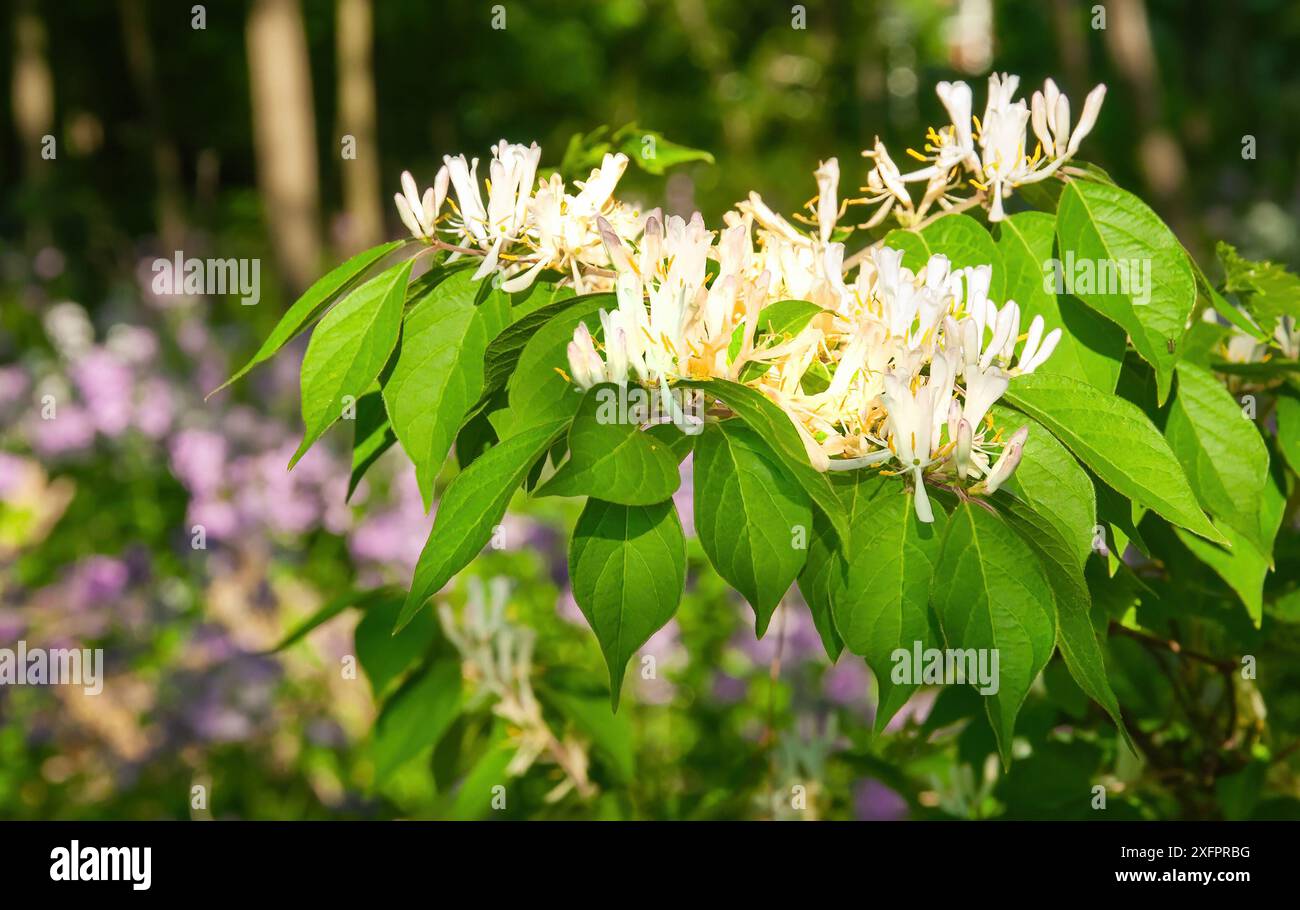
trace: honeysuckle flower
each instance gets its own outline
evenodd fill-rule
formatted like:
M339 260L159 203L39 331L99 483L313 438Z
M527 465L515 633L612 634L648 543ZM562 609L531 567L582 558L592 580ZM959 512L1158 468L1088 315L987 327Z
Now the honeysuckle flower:
M822 243L828 243L839 215L839 204L837 198L837 191L840 175L837 158L831 158L820 164L815 174L819 193L816 207L820 238Z
M881 396L888 411L888 422L892 447L905 473L912 477L915 494L915 507L918 518L926 523L933 522L933 511L925 490L923 472L930 463L932 435L933 389L928 384L919 388L914 392L899 377L887 373L884 378L885 391Z
M410 171L403 171L401 178L403 193L395 194L394 199L401 220L415 238L427 241L434 239L437 218L447 194L449 178L448 168L444 166L437 172L433 186L426 189L422 196Z
M1028 427L1020 427L1008 440L1000 456L988 473L983 483L984 489L990 494L995 493L1000 487L1011 475L1020 462L1024 445L1028 435Z

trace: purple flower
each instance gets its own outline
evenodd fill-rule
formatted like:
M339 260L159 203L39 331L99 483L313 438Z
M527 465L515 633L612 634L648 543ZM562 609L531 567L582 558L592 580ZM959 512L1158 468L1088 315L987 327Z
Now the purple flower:
M99 431L110 438L120 436L130 424L133 402L133 376L128 366L104 348L93 348L73 365L72 374L73 380Z
M215 492L221 484L226 463L227 447L224 438L218 434L204 430L193 429L181 431L174 436L170 445L170 460L172 473L193 494L201 496Z
M96 608L117 600L126 590L130 576L127 564L121 560L106 556L97 555L80 560L68 581L67 592L69 605L77 609Z
M175 403L173 394L166 382L157 378L150 378L141 385L133 414L133 425L142 433L152 439L161 439L171 427L175 414Z
M745 698L748 688L748 684L746 680L718 671L714 676L711 691L713 700L724 705L737 704Z
M89 413L79 405L69 403L59 405L50 419L39 417L34 420L29 436L34 450L40 455L51 457L87 449L93 444L95 437L95 424Z
M679 488L673 493L673 500L682 524L684 534L688 537L695 536L693 505L693 451L681 463L679 470L681 480Z
M894 821L906 818L908 814L908 804L898 793L873 778L863 778L855 784L853 800L855 817L860 820L875 821Z
M819 659L824 650L809 609L799 596L792 594L788 595L774 613L765 636L761 640L755 637L752 625L747 622L738 629L732 642L755 664L769 664L780 649L783 666L792 666L806 661Z
M864 662L857 656L845 653L836 664L827 670L822 679L823 689L828 700L838 705L849 705L860 704L866 700L870 691L870 676Z
M24 399L30 388L30 380L25 369L17 364L0 367L0 411L5 411Z

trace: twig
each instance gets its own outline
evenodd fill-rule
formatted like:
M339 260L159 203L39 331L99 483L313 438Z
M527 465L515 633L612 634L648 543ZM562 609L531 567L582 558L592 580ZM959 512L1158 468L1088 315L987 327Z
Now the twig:
M1237 668L1236 662L1230 659L1224 660L1184 647L1179 641L1154 636L1112 622L1110 629L1115 632L1163 649L1175 654L1205 663L1227 673L1234 672Z

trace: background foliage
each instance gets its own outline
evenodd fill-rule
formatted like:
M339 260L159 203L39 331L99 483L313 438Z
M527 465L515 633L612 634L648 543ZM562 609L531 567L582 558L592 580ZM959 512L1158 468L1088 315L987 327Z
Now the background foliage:
M838 154L847 176L875 135L902 145L942 115L929 87L942 78L977 80L994 64L1034 83L1051 74L1076 98L1097 80L1113 87L1087 156L1153 205L1218 282L1211 241L1224 237L1245 256L1300 265L1299 86L1290 65L1300 41L1300 10L1288 3L1110 2L1106 31L1089 28L1091 4L1064 2L924 3L808 4L807 30L791 29L788 5L712 2L507 3L508 28L491 30L488 4L373 4L374 135L356 163L339 157L339 135L353 132L343 98L356 81L339 22L365 2L209 4L205 29L193 29L190 4L125 2L60 6L13 3L0 21L0 44L14 50L0 111L0 439L0 640L105 647L110 684L94 699L73 691L0 688L0 817L470 817L490 814L479 794L529 748L544 756L512 784L508 817L1095 817L1084 796L1099 781L1113 793L1107 817L1229 817L1295 815L1300 688L1285 668L1230 697L1222 667L1121 635L1107 643L1112 680L1147 760L1135 759L1054 659L1030 694L1017 727L1017 761L1004 773L977 696L968 688L922 689L880 738L869 737L876 695L861 660L826 661L808 610L792 593L756 642L750 612L705 565L697 536L688 536L687 594L675 620L647 645L658 679L630 675L619 715L609 714L604 663L567 587L564 532L578 519L576 503L544 498L511 515L505 548L482 557L450 597L466 643L536 632L529 663L536 710L510 684L484 699L486 662L468 659L431 620L411 655L377 658L371 635L388 634L401 594L343 613L278 653L267 653L300 621L352 585L407 584L428 528L417 481L396 459L380 464L346 508L346 439L327 438L289 475L283 471L300 435L293 359L265 367L243 386L202 401L257 345L308 277L373 239L375 206L397 237L387 198L405 167L427 181L444 152L482 153L496 139L538 140L557 167L573 134L635 121L715 156L661 176L629 172L630 193L678 213L700 208L711 222L753 187L782 211L797 208L816 160ZM304 150L260 138L254 95L278 76L256 66L259 29L301 10L301 43L272 44L282 68L305 65L311 183L305 245L286 248L275 226L303 221L266 155L295 159ZM1210 572L1203 612L1177 628L1185 650L1211 656L1252 652L1273 668L1294 666L1300 608L1282 606L1256 632ZM160 298L149 292L149 263L177 251L262 259L262 300ZM461 655L466 683L458 710L430 711L419 694L448 682L409 675L426 649ZM1270 584L1295 586L1298 558L1293 534ZM71 402L49 426L35 413L45 390ZM376 166L379 186L355 194L346 168ZM200 519L211 530L207 550L193 550L187 528ZM191 807L194 784L211 789L208 809ZM38 157L44 134L59 142L55 161ZM362 671L350 680L338 668L355 654ZM402 694L422 710L404 717Z

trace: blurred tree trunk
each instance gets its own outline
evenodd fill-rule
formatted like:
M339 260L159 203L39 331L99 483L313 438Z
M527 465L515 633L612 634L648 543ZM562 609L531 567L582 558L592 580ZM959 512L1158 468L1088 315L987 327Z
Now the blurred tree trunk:
M296 292L308 286L320 264L318 163L315 144L315 125L309 57L301 8L298 0L252 0L246 33L258 182L271 239L285 280Z
M1186 166L1182 150L1173 134L1162 122L1163 95L1147 12L1143 0L1112 0L1106 6L1109 19L1103 32L1108 52L1116 68L1130 85L1137 116L1139 167L1154 196L1155 207L1162 210L1172 227L1187 240L1187 221L1181 197L1186 175Z
M53 136L54 114L54 86L47 53L47 33L44 23L32 2L23 2L17 6L14 24L14 49L12 83L12 107L15 126L22 148L24 181L32 192L32 200L39 199L39 188L47 182L48 169L56 163L41 156L46 136ZM30 252L49 242L49 227L40 205L32 205L26 219L28 230L27 241Z
M341 160L344 203L346 218L341 244L345 252L352 253L379 243L383 236L383 211L381 202L380 171L376 132L376 97L373 73L373 10L371 0L337 0L336 17L338 85L338 135L352 137L354 157Z
M156 213L157 227L163 250L179 250L183 248L186 230L179 151L164 129L152 44L150 38L146 6L141 0L121 0L120 7L127 63L145 114L152 147L152 155L157 182Z

